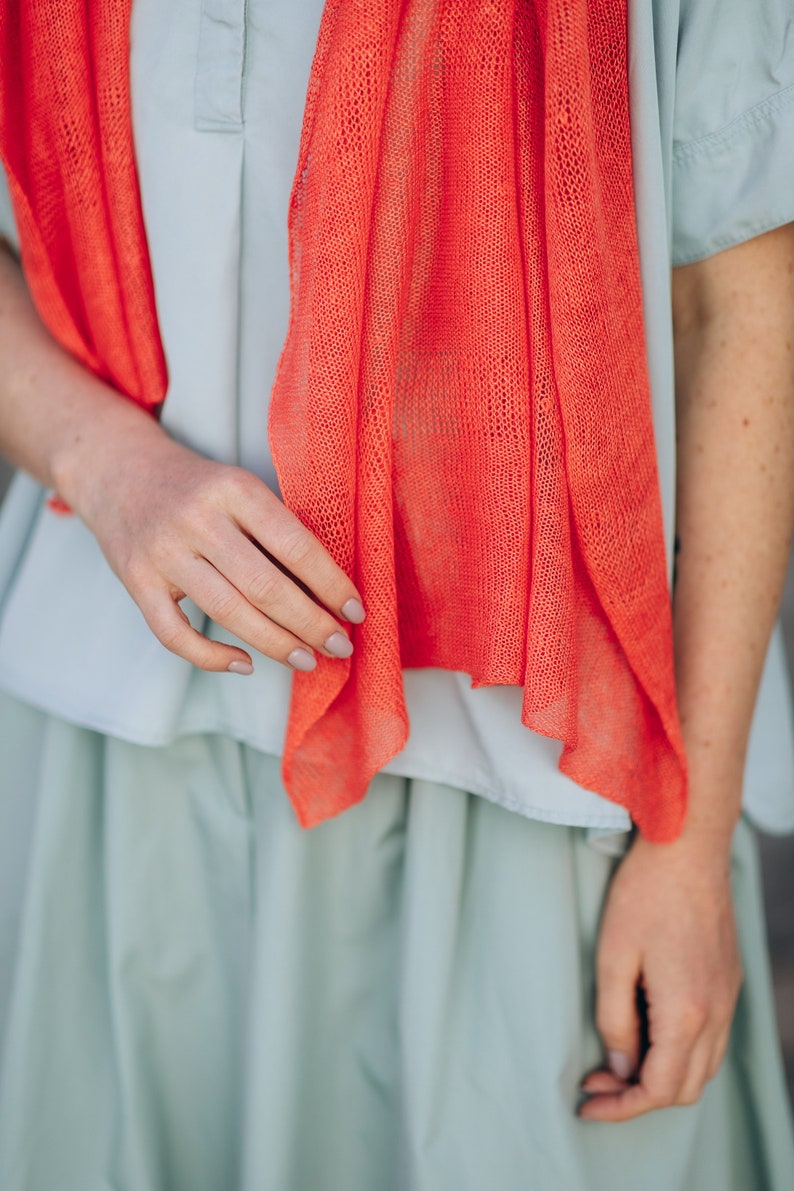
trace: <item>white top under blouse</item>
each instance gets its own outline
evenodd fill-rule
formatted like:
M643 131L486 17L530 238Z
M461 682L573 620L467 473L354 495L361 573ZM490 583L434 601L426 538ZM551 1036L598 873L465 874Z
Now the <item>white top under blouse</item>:
M134 0L132 82L134 126L145 218L170 381L162 422L173 436L213 459L242 465L277 487L266 433L268 398L288 319L286 217L310 65L322 8L321 0ZM794 219L794 28L787 0L631 0L631 94L640 248L654 414L668 549L673 535L674 415L669 270ZM38 484L19 475L0 516L0 689L71 721L142 744L161 745L184 733L222 732L276 756L282 749L291 677L283 666L257 655L252 678L200 672L159 645L80 520L50 513ZM519 687L470 688L467 676L428 669L404 674L412 734L388 771L463 787L530 817L615 833L630 826L625 810L577 786L556 769L561 746L522 727ZM770 652L752 735L744 807L759 825L778 831L794 829L794 757L791 706L779 633ZM185 603L193 624L222 639L228 636ZM14 236L7 198L0 202L0 230Z

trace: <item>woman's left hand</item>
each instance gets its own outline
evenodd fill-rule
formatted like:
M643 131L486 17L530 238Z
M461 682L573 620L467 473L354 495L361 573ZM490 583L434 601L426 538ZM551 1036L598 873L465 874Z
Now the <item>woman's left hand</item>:
M608 1055L608 1068L590 1073L581 1086L590 1096L578 1112L583 1119L621 1122L658 1108L696 1103L707 1081L716 1074L726 1050L742 976L730 883L729 845L685 836L671 844L653 844L638 836L613 877L602 921L596 960L597 995L596 1022ZM642 990L647 1008L647 1049L642 1053L642 1024L638 1007L638 989Z
M621 1121L656 1108L694 1103L725 1054L741 978L730 882L730 841L740 809L747 739L765 657L782 590L794 522L794 223L672 271L676 372L676 535L679 546L673 602L677 702L689 769L689 800L684 834L673 844L652 844L638 837L616 872L606 902L597 953L597 1023L609 1056L609 1069L592 1073L582 1084L591 1097L579 1112L586 1119ZM637 1006L638 987L647 1004L647 1049Z

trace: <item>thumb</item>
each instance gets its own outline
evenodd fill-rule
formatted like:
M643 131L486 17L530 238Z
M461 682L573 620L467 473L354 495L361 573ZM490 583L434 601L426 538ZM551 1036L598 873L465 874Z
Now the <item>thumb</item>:
M636 1074L640 1060L644 1024L640 1010L642 991L640 987L641 970L639 960L629 954L611 951L606 946L598 957L596 969L596 1024L607 1054L608 1067L617 1078L626 1081Z

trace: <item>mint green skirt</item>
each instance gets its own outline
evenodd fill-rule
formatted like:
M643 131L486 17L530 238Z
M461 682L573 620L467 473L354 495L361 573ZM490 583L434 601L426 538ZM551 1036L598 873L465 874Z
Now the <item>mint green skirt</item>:
M735 842L735 894L746 975L727 1059L697 1106L665 1110L620 1126L585 1122L575 1116L580 1078L602 1058L593 1022L593 955L599 914L615 860L589 846L582 829L534 823L459 789L381 775L362 805L308 833L297 827L279 779L279 762L220 736L188 737L163 750L140 747L79 729L4 697L0 699L0 1189L13 1191L636 1191L793 1191L794 1149L773 1012L753 833L742 821Z

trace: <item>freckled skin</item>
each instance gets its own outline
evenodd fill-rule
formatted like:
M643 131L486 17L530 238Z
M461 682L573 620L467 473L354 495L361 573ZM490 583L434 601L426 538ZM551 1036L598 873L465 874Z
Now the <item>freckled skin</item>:
M740 810L746 744L763 662L780 600L794 518L794 231L793 224L673 273L676 362L677 463L676 572L673 603L677 692L690 778L689 808L682 836L672 844L654 845L637 836L610 886L597 951L597 1019L606 1050L618 1052L618 1068L594 1073L583 1085L593 1095L580 1111L588 1120L621 1121L665 1105L694 1103L723 1060L741 979L730 882L730 842ZM641 984L649 1010L649 1048L643 1045L633 994ZM618 1078L628 1062L634 1078Z
M789 225L691 266L675 270L673 284L676 343L677 467L677 532L681 543L674 608L679 699L682 718L703 739L720 740L718 773L707 770L707 785L716 788L693 813L711 822L731 822L738 805L747 734L769 636L777 612L794 522L794 225ZM696 749L690 759L695 788L699 777ZM707 701L699 698L707 681L712 694Z

